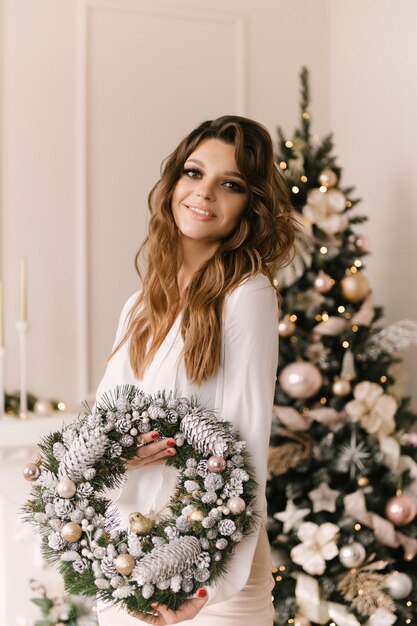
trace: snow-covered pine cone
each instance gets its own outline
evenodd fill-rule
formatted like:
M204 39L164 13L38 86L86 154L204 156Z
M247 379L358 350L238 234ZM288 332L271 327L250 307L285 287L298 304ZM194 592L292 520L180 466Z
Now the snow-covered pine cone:
M106 577L111 579L112 577L117 575L117 571L114 564L114 559L111 557L107 556L101 559L100 566L102 572Z
M227 497L231 497L240 496L243 492L243 484L240 479L235 477L231 477L231 478L226 484L223 491Z
M190 536L175 539L166 544L154 549L142 558L136 567L133 574L135 579L143 580L146 583L155 583L159 580L163 580L174 576L189 568L196 561L201 551L200 541L196 537Z
M68 499L58 498L60 499L55 500L54 505L55 512L58 517L64 519L68 518L74 509L73 503Z
M84 472L90 467L94 466L96 462L102 458L110 443L106 435L99 429L88 431L83 429L73 440L67 452L60 462L58 472L59 477L65 477L77 481L82 477Z
M209 454L224 455L233 444L233 438L228 428L218 422L215 416L207 411L201 414L189 413L184 416L180 424L180 428L186 437L188 443L194 447L199 453L205 456Z

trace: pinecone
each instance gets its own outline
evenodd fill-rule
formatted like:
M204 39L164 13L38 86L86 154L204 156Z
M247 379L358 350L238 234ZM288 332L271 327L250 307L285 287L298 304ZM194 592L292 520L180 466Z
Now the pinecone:
M191 536L176 538L169 543L154 549L140 560L134 571L134 577L144 581L146 583L155 583L159 580L163 580L176 575L189 568L196 560L201 552L201 548L199 540L195 537Z
M198 452L206 456L209 454L224 455L233 444L233 438L227 428L219 422L214 415L207 412L201 413L189 413L183 417L180 426L181 431L185 434L188 443Z
M110 442L105 434L99 429L91 431L82 430L74 439L65 455L60 462L58 473L59 477L65 477L77 481L82 477L84 472L102 458Z
M57 516L64 519L68 518L74 509L72 502L68 499L59 498L55 501L54 506L55 512Z
M240 479L235 477L232 477L226 484L223 491L226 496L229 497L240 496L243 492L243 485Z
M112 577L117 575L117 573L116 569L114 565L114 559L111 557L103 557L100 563L101 570L104 575L106 577L111 579Z

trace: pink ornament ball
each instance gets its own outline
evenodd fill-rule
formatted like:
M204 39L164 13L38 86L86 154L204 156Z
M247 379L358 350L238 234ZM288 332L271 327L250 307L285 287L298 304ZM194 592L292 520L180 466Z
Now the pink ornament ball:
M215 454L208 459L207 464L207 470L213 473L220 473L224 471L226 467L226 462L224 458Z
M315 290L319 293L327 293L332 287L334 283L333 279L328 275L321 271L320 271L316 277L314 281L314 286Z
M26 480L31 482L36 481L39 477L41 472L39 466L35 463L28 463L24 468L23 472L23 476Z
M313 396L320 390L323 381L321 373L319 369L311 363L302 361L298 361L287 365L281 372L279 376L279 383L284 392L292 398L303 399L309 398Z
M391 497L386 504L385 511L387 517L395 526L404 526L412 522L417 513L417 505L415 500L410 496L403 494L403 495Z
M232 514L236 514L236 515L241 513L245 510L246 506L245 502L241 497L235 496L236 497L231 497L227 502L227 507L230 511Z

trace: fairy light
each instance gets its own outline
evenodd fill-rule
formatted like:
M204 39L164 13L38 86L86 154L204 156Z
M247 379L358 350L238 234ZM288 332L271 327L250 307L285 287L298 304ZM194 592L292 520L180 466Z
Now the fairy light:
M292 188L292 192L295 194L299 193L299 188L297 186L293 186Z
M347 200L346 203L346 207L349 208L352 206L352 202L349 200Z
M380 378L380 382L385 383L387 382L387 376L383 375Z
M289 318L291 322L296 322L298 318L296 314L291 314Z
M276 574L278 570L276 569L278 568L274 567L272 569L272 574Z
M409 618L408 617L405 621L406 624L410 624L411 623L411 619Z
M327 312L323 312L321 316L323 321L328 321L329 317L328 313Z
M344 313L345 311L345 307L342 305L340 305L337 310L338 310L339 313Z
M361 526L358 522L354 527L355 531L359 532L361 530Z
M345 340L346 341L343 341L342 345L345 349L349 348L350 344L349 342Z
M293 142L290 140L289 140L285 142L285 146L288 148L292 148L293 146Z
M345 318L348 320L351 319L352 315L350 312L346 312L345 314Z
M307 120L310 119L310 115L306 110L302 115L303 119Z
M413 606L412 605L412 603L410 600L406 602L406 606L409 607Z
M298 340L296 336L294 335L293 334L290 338L290 342L293 343L297 343Z
M285 161L281 161L279 164L280 168L284 170L287 168L287 163Z
M357 273L358 270L356 266L351 266L350 271L351 274L353 274Z
M66 406L64 402L59 402L57 406L57 407L59 411L64 411L66 408Z
M362 263L360 259L355 259L354 264L354 265L358 268L362 266Z
M358 332L359 328L357 325L353 325L352 327L352 331L355 333Z
M273 283L275 287L277 287L279 283L279 281L277 279L273 279Z
M320 404L325 405L327 402L327 398L325 397L321 397L320 400Z
M275 580L278 582L282 582L283 578L280 574L279 576L276 576Z
M318 313L315 317L315 320L319 322L322 320L322 316L319 314Z
M294 623L294 619L293 618L289 618L288 620L288 624L292 624Z
M321 248L320 246L320 253L324 255L325 254L328 252L328 248L326 246L322 246Z
M319 189L322 193L326 193L327 191L327 187L323 185L319 187Z
M310 409L308 407L304 407L302 411L305 415L309 414Z
M301 182L306 183L308 180L307 176L303 175L302 175L300 179Z
M286 566L285 565L281 565L279 568L279 571L284 572L286 570Z

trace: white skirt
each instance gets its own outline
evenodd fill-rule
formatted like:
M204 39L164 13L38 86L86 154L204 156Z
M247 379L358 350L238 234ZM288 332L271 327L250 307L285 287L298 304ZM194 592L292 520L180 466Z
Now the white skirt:
M176 626L255 626L273 626L274 612L272 601L272 591L274 584L269 542L265 528L261 526L260 532L248 581L240 592L227 601L205 607L191 620L178 622ZM103 607L98 610L99 626L139 626L147 623L129 615L126 611L113 607Z

